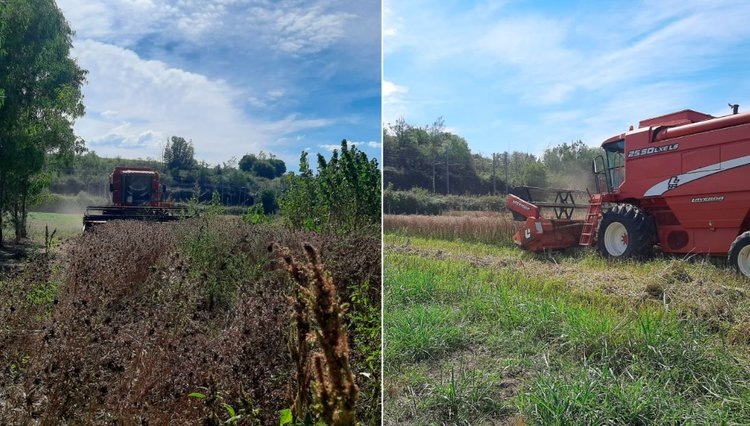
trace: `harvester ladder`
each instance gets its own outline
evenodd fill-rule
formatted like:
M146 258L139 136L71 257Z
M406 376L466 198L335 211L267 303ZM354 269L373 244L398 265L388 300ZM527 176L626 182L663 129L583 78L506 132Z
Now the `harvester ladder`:
M584 246L588 246L592 245L594 237L599 220L602 204L602 198L600 194L593 194L591 196L586 218L582 230L579 245Z

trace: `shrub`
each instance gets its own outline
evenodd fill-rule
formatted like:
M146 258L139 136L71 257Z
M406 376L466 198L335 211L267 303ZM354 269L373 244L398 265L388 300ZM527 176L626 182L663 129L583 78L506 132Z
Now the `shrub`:
M300 159L300 175L288 176L287 187L280 200L281 214L293 228L315 230L336 230L340 232L349 232L373 225L379 225L381 216L381 175L376 159L369 160L365 154L353 146L349 147L346 140L342 140L340 151L334 150L330 160L326 161L322 155L318 154L317 175L314 175L307 158L307 153L303 152Z
M266 214L271 214L275 213L278 209L276 198L276 192L270 189L264 189L261 194L260 199L263 211Z

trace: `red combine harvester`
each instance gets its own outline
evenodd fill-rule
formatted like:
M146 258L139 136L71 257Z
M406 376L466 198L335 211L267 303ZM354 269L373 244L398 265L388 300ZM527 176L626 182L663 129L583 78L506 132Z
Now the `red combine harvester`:
M97 224L105 223L112 220L135 220L156 221L160 222L178 220L186 215L186 210L181 207L174 207L171 202L166 202L166 186L160 184L159 172L148 168L116 167L110 177L110 191L112 195L112 205L104 206L88 206L83 218L83 227L84 231Z
M596 158L593 165L596 193L590 194L588 204L576 206L568 191L559 192L555 202L535 203L531 196L508 195L507 204L514 216L526 220L513 237L515 243L528 250L558 249L575 246L596 246L604 256L618 258L640 258L649 256L656 245L665 253L728 255L729 262L745 276L750 277L750 161L750 113L737 114L737 107L733 106L734 114L718 118L691 110L686 110L641 121L638 128L610 138L603 142L604 155ZM572 219L570 212L578 208L586 208L585 219ZM542 218L540 210L546 207L555 209L556 218Z

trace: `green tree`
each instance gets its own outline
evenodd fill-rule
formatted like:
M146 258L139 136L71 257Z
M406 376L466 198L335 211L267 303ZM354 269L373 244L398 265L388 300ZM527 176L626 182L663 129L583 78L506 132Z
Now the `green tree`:
M514 151L509 157L509 179L511 184L515 186L524 186L545 187L547 184L547 170L543 162L533 155L528 153Z
M163 160L167 168L174 173L174 172L184 170L189 170L195 167L197 163L194 157L194 148L192 142L188 142L183 137L173 136L164 149Z
M75 153L83 151L83 141L74 134L72 127L74 120L84 114L81 89L86 72L69 56L73 33L54 0L5 0L0 3L0 87L4 95L0 109L0 244L2 244L2 221L10 209L14 224L17 241L26 235L25 220L28 208L39 188L44 186L46 179L39 177L48 165L47 154L54 154L60 158L70 160Z
M552 179L556 182L556 186L563 187L568 187L578 189L594 188L593 174L591 172L591 167L593 159L600 153L600 149L589 147L579 140L570 144L564 143L546 150L543 155L543 161L550 173Z
M476 171L473 157L465 139L446 130L442 116L430 125L423 127L415 127L400 119L394 124L385 126L383 135L384 149L384 166L383 173L386 184L392 184L395 189L425 188L438 193L487 193L491 188L489 181L484 182Z
M275 171L275 177L279 177L283 176L286 172L286 165L284 161L279 159L273 158L269 158L268 163L274 167Z
M366 154L353 146L349 147L347 141L343 139L340 150L334 150L329 160L318 153L317 175L314 175L309 165L306 152L302 153L300 161L300 176L288 176L287 189L282 193L280 203L281 213L293 227L301 228L335 230L342 232L350 232L361 228L380 223L381 207L381 175L376 159L368 159Z
M254 164L259 160L254 154L246 154L240 159L239 164L239 168L243 171L248 172L252 172Z
M259 177L267 178L268 179L272 179L276 177L276 169L266 160L258 160L253 166L252 170L255 175Z

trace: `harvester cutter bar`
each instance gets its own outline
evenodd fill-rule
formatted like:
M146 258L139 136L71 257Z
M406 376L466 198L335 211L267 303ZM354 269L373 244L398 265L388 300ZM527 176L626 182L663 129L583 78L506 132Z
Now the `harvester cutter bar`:
M84 230L95 224L100 224L115 220L134 220L141 221L162 222L175 221L188 216L186 208L180 207L164 207L142 206L88 206L83 217Z

